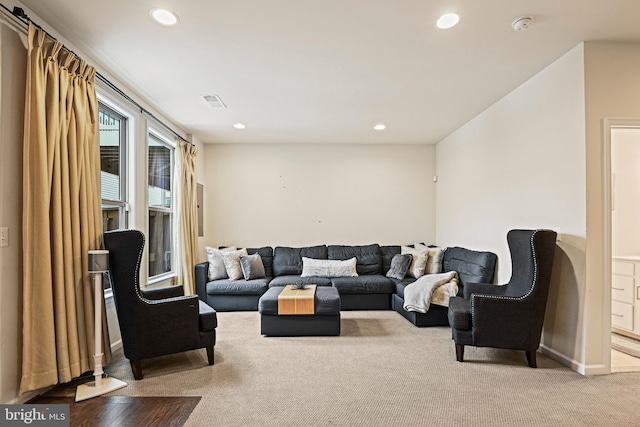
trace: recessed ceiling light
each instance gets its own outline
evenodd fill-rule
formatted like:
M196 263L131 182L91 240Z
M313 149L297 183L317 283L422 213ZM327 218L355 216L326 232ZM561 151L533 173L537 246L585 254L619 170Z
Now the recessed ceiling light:
M457 25L460 20L460 16L454 13L448 13L443 15L437 20L436 24L438 28L442 29L446 29L451 28L456 25Z
M155 8L150 11L150 15L160 24L166 26L170 26L175 25L178 21L178 16L174 12L164 9L159 8Z
M377 130L383 130L387 127L383 124L378 124L374 126L374 129Z
M236 129L245 129L246 127L247 126L242 123L237 123L232 126Z

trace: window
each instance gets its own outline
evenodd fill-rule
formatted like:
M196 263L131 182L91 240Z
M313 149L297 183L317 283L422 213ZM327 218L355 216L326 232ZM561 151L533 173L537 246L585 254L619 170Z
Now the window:
M127 227L126 209L127 205L126 171L126 118L101 103L99 109L99 128L101 171L101 187L103 231L122 229Z
M148 222L149 259L148 268L150 278L172 272L173 268L173 217L172 184L174 164L174 148L170 143L154 133L149 133L148 154Z

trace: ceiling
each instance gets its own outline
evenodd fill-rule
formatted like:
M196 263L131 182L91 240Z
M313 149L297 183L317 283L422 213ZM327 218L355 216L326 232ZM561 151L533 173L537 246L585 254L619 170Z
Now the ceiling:
M181 128L207 143L436 143L584 40L640 41L640 0L277 0L121 0L99 1L73 0L22 0L23 4L89 56L96 65L114 75ZM175 12L181 21L175 27L163 27L151 19L149 11L154 7L165 7ZM450 30L439 30L434 23L441 14L452 11L461 14L461 22ZM521 15L534 15L530 29L517 33L510 24ZM228 108L214 110L201 96L218 94ZM233 123L245 123L245 130L233 129ZM386 130L373 130L376 123L385 123Z

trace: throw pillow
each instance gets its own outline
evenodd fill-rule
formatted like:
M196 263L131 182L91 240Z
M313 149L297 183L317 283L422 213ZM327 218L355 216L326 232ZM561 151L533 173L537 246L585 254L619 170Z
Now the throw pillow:
M413 260L413 256L410 254L397 254L392 258L389 271L386 273L386 277L394 279L401 280L405 277Z
M233 246L222 249L217 249L212 247L206 246L207 260L209 264L208 276L209 280L213 280L224 279L228 277L226 271L222 257L222 252L228 252L235 251L237 247Z
M238 280L243 278L242 269L240 263L240 256L245 255L243 256L248 256L246 249L245 249L222 253L222 256L224 264L229 280L233 281Z
M428 248L413 248L406 246L401 246L401 254L412 254L413 259L408 271L408 275L411 277L418 278L425 274L426 265L428 260Z
M263 278L265 277L265 270L263 262L261 256L257 253L251 255L243 256L245 255L240 256L240 263L243 275L245 280L249 280Z
M425 274L438 274L442 272L442 263L444 252L447 249L443 247L431 246L426 246L420 243L417 243L414 245L416 249L422 249L426 248L428 250L429 256L427 263Z
M317 259L302 257L303 262L302 277L356 277L358 276L356 268L357 260L355 257L348 260L331 260Z

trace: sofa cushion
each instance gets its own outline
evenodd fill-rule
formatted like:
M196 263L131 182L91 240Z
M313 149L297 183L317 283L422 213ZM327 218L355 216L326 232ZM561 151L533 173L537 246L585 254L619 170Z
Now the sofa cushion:
M228 279L224 279L208 282L206 285L206 291L208 295L261 295L268 289L268 285L271 279L269 276L264 278L251 280L248 281L243 279L233 281Z
M387 246L380 246L381 257L382 267L382 274L386 274L390 268L391 261L394 256L401 253L401 245L389 245Z
M340 300L339 295L335 288L329 287L316 287L314 313L316 315L335 315L340 313ZM277 287L275 288L270 288L260 299L258 303L258 311L264 315L278 315L278 297L282 289Z
M386 293L390 294L394 292L395 285L393 281L386 277L381 275L362 275L362 276L346 278L344 277L331 279L332 285L342 294L356 294L379 293Z
M327 245L319 245L319 246L295 248L291 247L277 247L274 249L273 262L273 270L274 276L293 275L301 275L303 266L302 261L302 257L318 259L327 259Z
M298 275L285 275L283 276L274 277L269 284L269 287L282 287L291 284L315 284L319 286L331 286L331 279L324 277L302 277Z
M348 260L333 260L315 259L303 257L303 268L301 276L304 277L353 277L358 276L356 269L356 259L355 257Z
M245 280L249 280L263 278L266 276L263 262L261 257L258 252L254 254L245 256L240 256L240 263L243 275Z
M467 282L486 283L492 283L494 275L497 257L494 253L488 252L480 252L458 247L450 247L445 250L443 260L443 272L455 271L458 272L460 289L458 295L462 295L462 289Z
M411 264L414 257L410 254L396 254L393 258L389 269L386 274L386 277L393 279L400 280L404 279Z
M334 245L328 246L328 258L332 260L347 260L355 257L357 261L357 271L358 275L378 275L382 274L382 261L380 247L378 244L370 244L372 245L360 246L352 246Z
M471 330L471 322L470 301L460 297L454 297L449 300L448 320L452 328L459 330Z
M226 271L229 280L238 280L243 278L242 269L240 263L240 256L247 255L246 249L243 249L230 252L223 252L222 257Z
M217 315L215 310L204 302L199 299L199 330L202 332L210 331L214 330L217 326Z
M247 248L248 255L251 255L257 253L259 254L262 260L265 271L265 276L273 277L273 249L270 245L265 247L257 248Z

